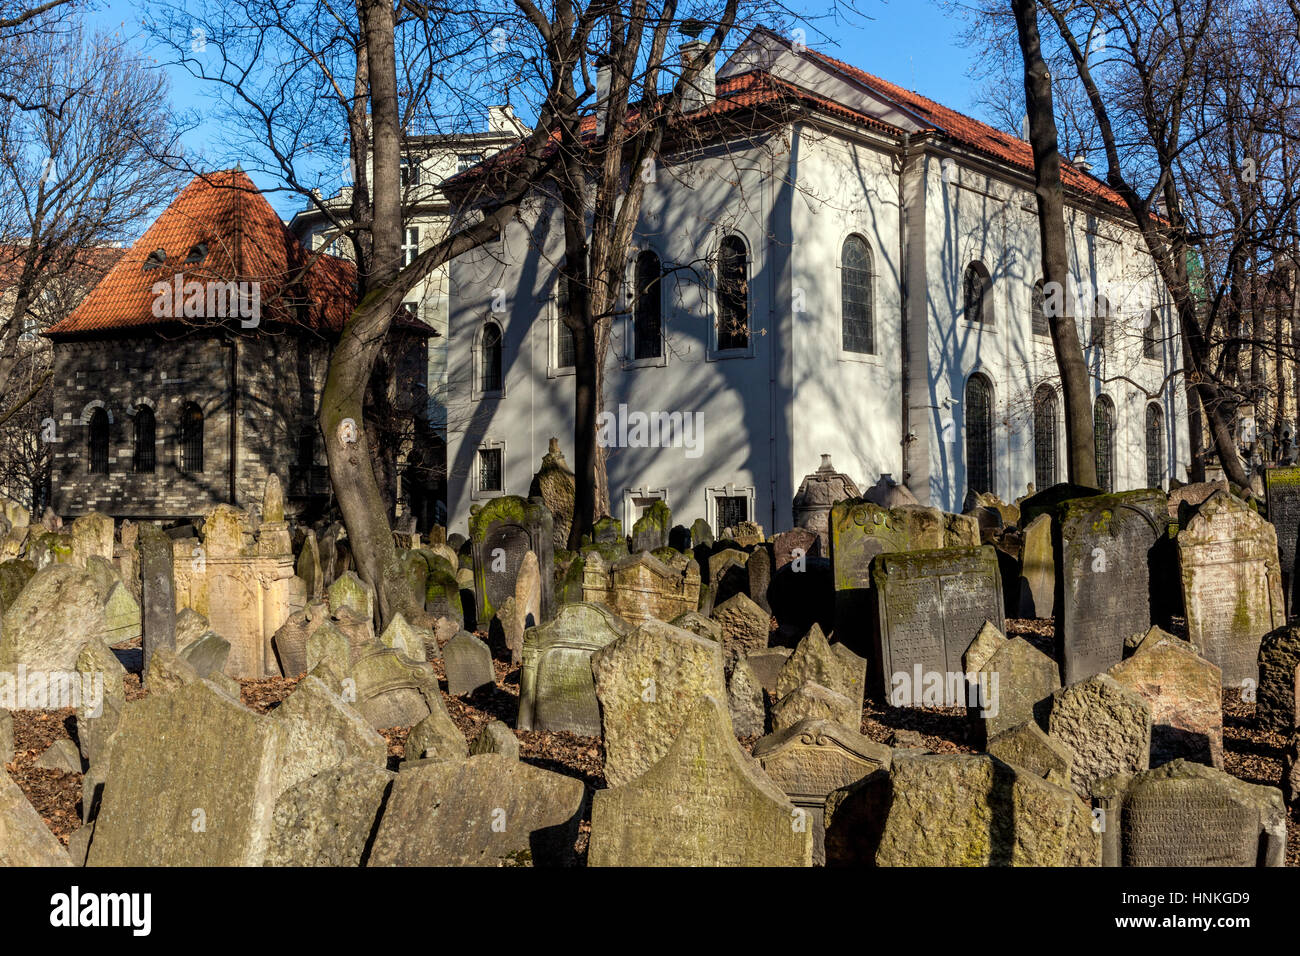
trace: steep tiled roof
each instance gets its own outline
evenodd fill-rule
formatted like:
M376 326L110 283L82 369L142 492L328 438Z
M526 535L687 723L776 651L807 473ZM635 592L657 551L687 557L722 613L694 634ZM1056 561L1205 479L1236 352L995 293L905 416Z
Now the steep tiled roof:
M185 281L258 282L262 323L295 324L326 334L340 331L355 302L355 269L347 260L321 254L304 274L303 270L312 256L289 231L242 169L197 175L73 312L46 332L52 339L155 327L175 323L170 317L154 315L154 283L172 283L178 273ZM217 315L181 319L192 325L220 325L224 320ZM198 263L184 263L191 251L202 245L206 252ZM145 268L147 260L159 249L166 257L158 267Z
M872 89L916 115L933 129L970 148L977 150L1011 165L1032 171L1034 166L1032 148L1029 143L927 98L821 53L809 50L808 54L853 80ZM1064 162L1062 166L1062 178L1064 186L1128 210L1120 195L1100 180Z

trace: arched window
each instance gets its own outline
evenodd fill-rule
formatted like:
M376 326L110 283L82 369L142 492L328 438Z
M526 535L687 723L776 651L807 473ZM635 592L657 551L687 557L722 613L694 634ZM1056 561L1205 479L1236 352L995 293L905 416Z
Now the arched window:
M718 325L717 339L719 350L746 349L749 343L748 314L748 267L746 246L741 238L735 235L729 235L723 238L719 248L717 280Z
M968 491L985 493L994 491L993 400L991 383L983 375L975 374L968 381L965 392L966 462Z
M1159 359L1158 349L1161 332L1160 327L1160 317L1158 311L1152 310L1149 315L1148 325L1143 331L1143 359Z
M634 360L659 358L662 352L661 316L662 312L661 291L661 261L655 252L647 250L640 253L635 262L634 347Z
M842 336L843 350L851 352L869 354L875 353L873 310L872 260L869 247L861 237L854 235L847 238L842 248L841 269Z
M483 329L480 359L480 387L482 392L494 392L501 391L503 378L502 361L502 333L500 327L494 323L488 322Z
M1031 325L1033 335L1050 336L1050 327L1047 315L1043 279L1035 283L1031 295Z
M109 419L106 410L102 407L96 407L92 414L88 426L88 469L90 473L99 474L108 474L109 434Z
M182 407L180 421L180 462L182 470L189 473L201 473L204 469L204 415L198 405L189 401Z
M991 294L991 280L988 272L982 263L976 262L968 266L964 274L963 291L964 314L967 322L993 325Z
M1115 415L1113 403L1106 395L1097 397L1094 412L1095 459L1099 488L1108 494L1114 490L1114 445Z
M1034 404L1034 456L1036 489L1040 491L1057 484L1057 462L1058 406L1056 392L1050 385L1043 384L1039 387L1035 395Z
M137 473L154 473L156 461L155 446L155 416L153 410L147 405L136 406L134 414L133 471Z
M1092 325L1092 345L1096 348L1104 351L1108 346L1108 339L1110 312L1110 306L1106 295L1098 293L1095 300L1095 308Z
M1157 403L1149 403L1146 408L1145 432L1147 483L1148 488L1161 488L1164 473L1164 450L1163 411Z

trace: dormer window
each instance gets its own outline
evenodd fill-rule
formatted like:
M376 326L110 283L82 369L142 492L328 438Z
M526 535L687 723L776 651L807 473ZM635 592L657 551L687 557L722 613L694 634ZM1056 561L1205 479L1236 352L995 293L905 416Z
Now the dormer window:
M165 249L159 248L152 252L147 256L143 266L143 270L147 271L161 267L167 260Z
M206 243L200 242L191 247L184 261L184 265L197 265L203 262L208 251Z

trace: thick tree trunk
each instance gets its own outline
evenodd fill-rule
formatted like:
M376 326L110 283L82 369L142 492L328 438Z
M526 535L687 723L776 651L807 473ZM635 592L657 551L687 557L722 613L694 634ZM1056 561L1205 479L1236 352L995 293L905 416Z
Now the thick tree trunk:
M1048 320L1064 396L1068 475L1071 482L1091 487L1098 487L1091 392L1082 346L1069 298L1069 262L1064 220L1064 197L1061 179L1061 166L1050 73L1041 51L1036 0L1012 0L1024 65L1026 102L1035 169L1037 202L1045 288L1061 290L1055 298L1060 307L1049 310Z
M603 450L597 443L597 421L600 405L595 356L596 344L592 328L584 322L584 327L574 332L575 356L575 462L574 466L575 482L574 515L570 530L568 549L575 551L579 548L582 535L590 532L596 504L596 483L593 479Z

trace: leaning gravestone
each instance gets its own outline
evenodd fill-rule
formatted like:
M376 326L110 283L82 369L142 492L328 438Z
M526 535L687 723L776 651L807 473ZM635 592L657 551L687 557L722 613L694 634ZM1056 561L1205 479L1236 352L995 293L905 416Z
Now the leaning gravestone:
M1021 561L1020 598L1020 616L1027 618L1046 618L1052 615L1055 596L1055 567L1052 540L1052 521L1050 515L1040 514L1025 527Z
M807 813L814 836L814 865L823 865L825 861L824 809L827 796L834 791L851 785L877 771L890 769L892 749L833 722L808 718L781 732L763 738L754 745L753 754L773 782L784 791L793 804Z
M260 866L266 853L288 732L280 722L259 715L231 700L208 681L198 681L166 694L154 695L126 704L112 745L109 770L87 865L96 866Z
M30 579L4 613L0 634L0 672L16 673L20 664L30 671L74 671L81 648L104 631L105 596L97 589L94 576L72 564L52 564L42 568Z
M268 851L265 866L304 866L355 867L360 865L386 792L396 775L370 761L351 758L299 783L283 792L276 802Z
M478 622L489 622L507 598L515 596L518 574L526 553L531 551L537 556L541 588L540 605L542 619L549 619L552 613L554 594L554 549L552 516L540 498L523 499L517 496L502 496L472 508L469 522Z
M1068 686L1105 670L1121 660L1124 640L1134 633L1146 631L1151 624L1152 551L1156 551L1167 526L1165 494L1157 490L1145 490L1067 500L1058 507L1053 531L1057 589L1055 605L1057 655L1063 666L1063 680Z
M835 592L835 630L841 641L846 641L857 651L865 653L870 643L870 625L872 605L872 564L877 555L908 550L911 546L908 530L891 512L863 499L839 500L830 508L829 527L829 544Z
M1094 799L1101 825L1103 844L1103 866L1284 866L1287 813L1278 788L1249 784L1219 770L1181 759L1147 772L1114 777L1099 783Z
M662 622L649 621L592 654L591 663L600 709L605 748L605 776L610 787L617 787L636 779L666 754L700 696L710 696L723 703L727 698L721 645Z
M462 631L453 637L443 648L443 657L448 686L448 695L457 697L472 693L482 687L494 685L495 681L495 669L490 649L484 642L472 634Z
M1180 530L1177 539L1189 641L1201 648L1202 655L1221 669L1224 686L1239 687L1245 679L1255 679L1261 637L1285 623L1276 531L1244 502L1225 492L1217 491L1206 500Z
M1099 674L1055 693L1049 721L1049 735L1067 746L1073 755L1071 782L1081 796L1087 796L1094 782L1119 773L1132 773L1148 770L1151 750L1152 721L1150 705L1139 694L1121 685L1107 674Z
M986 546L978 548L953 548L880 555L873 561L873 579L878 598L876 659L880 669L874 676L877 688L895 687L899 675L911 683L913 693L900 699L905 706L919 706L919 685L931 674L945 675L963 673L963 656L986 622L1002 628L1004 620L1003 594L994 548Z
M455 866L558 865L572 863L578 827L586 797L583 781L538 768L501 754L481 754L462 760L436 760L399 772L374 839L369 866Z
M1296 676L1300 666L1300 624L1281 626L1263 637L1260 645L1258 663L1258 686L1255 712L1258 725L1262 730L1291 735L1300 724L1300 702L1296 690Z
M524 635L517 728L521 730L546 731L565 731L583 736L599 737L601 733L600 712L591 665L591 654L629 632L630 626L602 604L576 603L562 606L552 621L530 629Z
M1297 581L1295 574L1297 550L1300 545L1300 466L1282 466L1264 469L1264 478L1268 520L1273 526L1276 534L1285 601L1293 613L1297 605L1296 601Z
M981 716L986 740L1028 721L1045 724L1053 694L1060 689L1059 673L1056 662L1019 636L1007 641L993 653L976 675L981 687L980 706L977 712Z
M366 723L360 714L316 677L308 676L298 683L283 703L272 712L272 718L285 727L287 732L286 746L281 758L279 787L286 789L350 758L363 760L382 770L387 758L387 741Z
M72 859L46 825L39 814L7 772L0 765L0 867L60 867L73 865Z
M663 758L636 779L595 792L588 860L590 866L811 866L813 828L806 811L795 807L742 750L735 738L725 704L718 698L707 694L697 699Z

